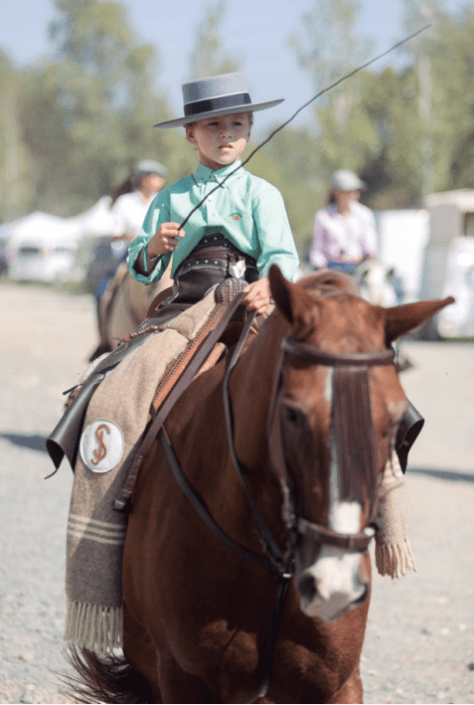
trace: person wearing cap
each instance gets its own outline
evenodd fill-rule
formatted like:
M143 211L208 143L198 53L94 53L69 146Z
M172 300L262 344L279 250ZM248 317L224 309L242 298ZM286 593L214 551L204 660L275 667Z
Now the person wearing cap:
M194 173L163 189L155 198L147 214L140 234L130 244L128 262L132 276L146 284L161 278L173 254L171 275L178 281L184 266L191 267L198 249L205 245L229 248L242 264L241 273L249 283L243 303L250 309L262 314L270 303L270 291L267 275L271 264L276 263L287 278L292 279L298 266L298 257L282 196L274 186L242 168L240 158L250 138L254 112L282 103L282 99L261 103L253 103L247 90L243 73L235 72L192 81L183 85L184 117L154 125L159 128L185 126L187 139L198 152L199 163Z
M112 197L111 211L114 219L114 240L123 239L130 241L139 233L148 209L156 195L164 186L167 169L157 161L149 159L144 159L137 163L131 174ZM128 190L126 192L124 184Z
M371 210L359 202L360 191L366 188L366 184L352 171L341 169L334 173L327 206L316 213L314 223L312 245L310 253L311 264L316 268L321 267L326 267L347 273L352 273L357 265L363 260L376 255L376 247L377 243L375 219Z
M156 195L164 186L167 169L157 161L150 159L144 159L137 163L127 178L110 192L111 201L109 208L111 213L112 231L109 241L110 258L97 264L93 272L97 280L94 290L97 301L101 299L107 287L120 265L126 258L128 254L128 244L139 233L148 209ZM99 279L95 271L100 265L102 270Z

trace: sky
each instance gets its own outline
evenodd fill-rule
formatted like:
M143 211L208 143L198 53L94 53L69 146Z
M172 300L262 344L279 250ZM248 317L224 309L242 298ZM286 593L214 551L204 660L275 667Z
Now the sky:
M229 0L227 13L222 28L222 37L227 51L242 63L251 97L254 102L285 98L285 102L274 108L256 114L255 133L261 133L287 120L303 104L312 97L314 92L310 79L300 67L294 54L287 44L291 35L302 31L301 15L313 6L313 0ZM157 75L157 86L164 90L176 117L182 117L182 101L181 84L191 78L189 58L193 48L196 28L212 0L123 0L122 4L127 8L130 22L140 40L154 45L160 60L160 69ZM22 0L18 2L0 0L0 48L4 50L17 69L32 64L51 51L52 47L47 36L47 26L56 16L53 0ZM405 35L402 25L402 0L360 0L359 31L361 38L368 37L374 42L374 56L386 50ZM403 54L398 50L372 66L372 70L382 69L389 63L402 62ZM474 0L445 0L447 8L455 13L468 5L473 6ZM309 111L302 111L295 124L309 120Z

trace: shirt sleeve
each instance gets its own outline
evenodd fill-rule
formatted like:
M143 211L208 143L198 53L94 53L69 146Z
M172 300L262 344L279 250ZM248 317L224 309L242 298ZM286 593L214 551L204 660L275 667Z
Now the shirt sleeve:
M138 281L145 284L150 284L156 281L160 280L168 265L172 254L171 252L158 259L153 269L148 275L144 275L138 272L135 267L138 258L143 251L144 269L148 270L148 254L146 248L150 240L156 232L161 223L169 222L169 203L165 193L161 191L151 204L146 216L141 230L137 237L130 243L129 248L127 261L129 270L132 276Z
M288 279L293 280L299 263L299 259L282 196L277 188L273 187L260 193L259 197L253 208L253 216L257 231L260 248L260 253L257 259L257 266L261 277L266 277L272 264L277 264L284 276Z
M313 267L317 268L326 266L327 262L327 258L324 252L325 230L319 210L319 212L315 214L312 245L310 253L310 260Z
M365 227L364 231L365 239L362 245L364 250L364 255L377 255L377 233L375 217L372 211L367 207L364 212L365 218Z
M123 235L127 233L127 228L126 215L124 211L123 202L122 197L119 197L113 205L111 209L112 220L113 224L113 235L118 236Z

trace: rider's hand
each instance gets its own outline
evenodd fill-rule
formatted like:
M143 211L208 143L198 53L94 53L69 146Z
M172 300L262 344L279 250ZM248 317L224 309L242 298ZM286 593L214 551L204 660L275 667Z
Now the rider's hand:
M111 238L111 242L115 242L124 240L128 242L131 242L135 237L135 235L131 233L124 233L119 235L115 235Z
M161 224L155 234L148 243L147 247L147 251L149 259L152 259L174 251L178 247L179 239L185 236L184 230L181 230L178 223L169 222Z
M269 280L266 276L248 285L244 290L246 294L241 303L250 311L255 310L258 315L263 314L271 303L270 298L271 296Z

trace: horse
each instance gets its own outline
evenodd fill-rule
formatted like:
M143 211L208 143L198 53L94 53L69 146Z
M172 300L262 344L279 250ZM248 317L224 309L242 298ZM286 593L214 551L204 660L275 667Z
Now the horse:
M85 702L223 703L362 703L363 692L359 666L370 599L371 569L368 548L372 535L379 481L408 405L393 362L392 341L415 328L452 300L421 302L385 309L364 301L348 276L323 269L291 284L274 264L269 272L275 310L247 340L233 344L218 363L197 376L178 401L144 460L133 493L123 557L123 657L99 655L76 648L72 659L89 694Z
M88 360L92 361L105 353L114 350L125 337L136 330L147 316L151 305L157 297L172 287L173 282L170 275L170 266L160 280L147 287L133 278L128 270L126 263L122 263L110 281L104 293L97 304L97 320L100 340L98 345Z
M360 291L360 295L372 304L388 307L401 303L391 280L393 277L393 269L388 270L376 259L372 257L363 260L356 266L352 274Z

